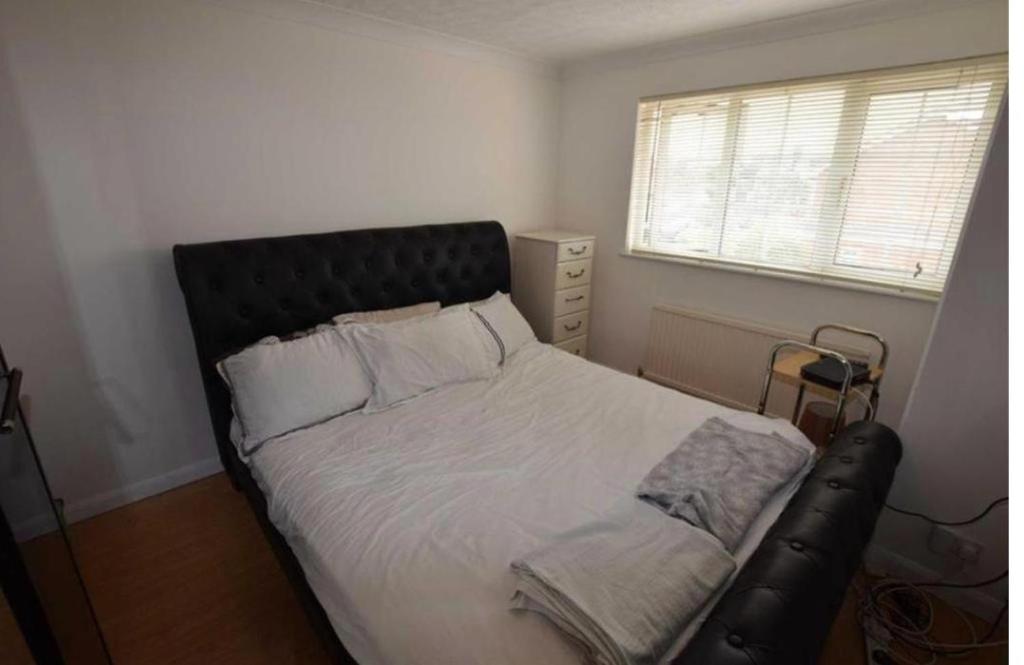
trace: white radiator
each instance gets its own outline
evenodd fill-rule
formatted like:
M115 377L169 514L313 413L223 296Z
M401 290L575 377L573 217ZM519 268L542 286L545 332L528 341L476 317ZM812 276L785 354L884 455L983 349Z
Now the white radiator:
M771 348L774 344L785 339L809 341L810 331L787 331L753 322L743 321L667 305L656 305L652 310L647 348L641 370L644 378L694 395L740 409L756 409ZM768 413L790 418L797 389L776 379L772 385L768 406ZM829 340L828 346L846 354L852 359L865 360L866 353L853 347L833 343Z

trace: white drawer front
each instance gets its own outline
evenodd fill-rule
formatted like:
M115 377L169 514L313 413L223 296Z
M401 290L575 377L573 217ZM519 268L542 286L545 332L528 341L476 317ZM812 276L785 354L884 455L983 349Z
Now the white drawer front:
M563 242L559 244L557 258L559 262L578 260L592 257L594 248L594 240L585 240L583 241L577 241Z
M588 312L584 311L556 318L553 325L554 328L552 338L554 342L559 342L574 337L587 334L588 322Z
M586 334L581 336L575 337L554 345L560 349L578 356L585 357L587 348L587 338Z
M554 301L554 316L557 317L567 314L589 309L590 293L590 285L563 290L555 292Z
M589 284L591 279L591 267L592 261L588 259L583 260L559 263L556 266L555 290L560 290Z

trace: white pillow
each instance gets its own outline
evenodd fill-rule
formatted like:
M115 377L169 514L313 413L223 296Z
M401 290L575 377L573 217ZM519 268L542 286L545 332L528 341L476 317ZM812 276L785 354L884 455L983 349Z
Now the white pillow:
M440 301L432 301L404 307L362 312L351 312L335 316L332 320L337 324L364 323L389 323L437 313L441 308Z
M383 325L368 324L339 327L338 333L352 342L373 382L373 390L365 408L365 412L372 413L444 385L492 377L496 371L495 341L474 314L466 309L444 310L434 316L424 317Z
M499 364L503 364L506 358L514 353L525 344L536 339L533 330L512 302L508 295L499 291L487 300L474 304L471 308L494 336L498 344L500 355Z
M252 454L266 441L277 436L318 423L363 406L371 394L372 386L355 351L332 327L289 341L281 341L275 337L270 337L221 361L216 367L230 388L235 416L241 432L240 450L243 456Z
M489 297L480 300L464 302L452 305L442 308L442 311L470 310L477 307L490 302L504 295L501 291L497 291Z

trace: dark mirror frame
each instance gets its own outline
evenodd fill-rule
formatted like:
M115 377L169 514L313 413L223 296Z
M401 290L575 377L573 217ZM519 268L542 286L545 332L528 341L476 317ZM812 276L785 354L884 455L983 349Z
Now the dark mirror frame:
M36 663L43 665L72 665L76 662L73 654L63 654L43 603L33 581L21 549L5 514L0 505L0 585L9 607L20 629L26 645ZM8 365L0 347L0 378L4 379L4 395L0 395L0 446L10 445L8 438L20 425L32 455L32 462L36 466L49 507L74 574L74 580L80 588L92 623L95 629L105 662L112 663L109 650L72 549L62 512L53 495L20 403L21 371Z

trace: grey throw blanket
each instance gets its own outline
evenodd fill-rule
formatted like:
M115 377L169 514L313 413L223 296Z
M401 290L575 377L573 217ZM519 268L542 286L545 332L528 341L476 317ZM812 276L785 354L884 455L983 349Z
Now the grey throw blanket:
M647 665L657 663L708 599L735 569L735 562L714 537L681 521L670 518L643 502L631 500L628 507L609 518L588 524L555 537L543 547L511 563L519 580L512 601L513 610L529 610L541 613L581 646L589 662L620 665Z
M637 496L657 506L670 515L680 518L717 536L730 552L734 551L751 523L761 511L769 497L796 474L807 461L811 451L794 443L775 433L765 434L740 429L718 418L710 418L690 435L649 472L638 488Z

